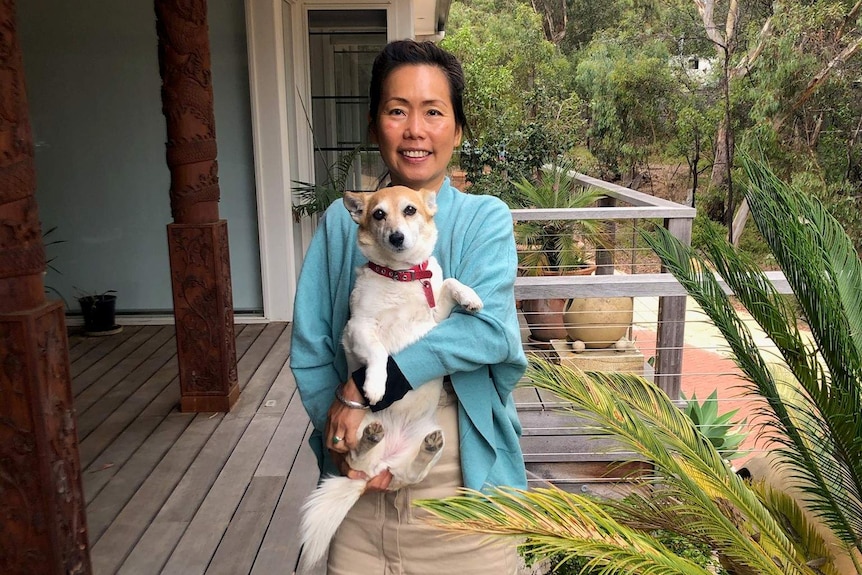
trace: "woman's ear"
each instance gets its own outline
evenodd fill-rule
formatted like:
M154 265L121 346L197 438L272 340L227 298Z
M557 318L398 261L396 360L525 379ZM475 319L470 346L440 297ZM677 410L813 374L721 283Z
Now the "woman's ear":
M455 143L454 147L457 148L461 145L462 135L463 135L463 131L461 126L456 125L455 138Z

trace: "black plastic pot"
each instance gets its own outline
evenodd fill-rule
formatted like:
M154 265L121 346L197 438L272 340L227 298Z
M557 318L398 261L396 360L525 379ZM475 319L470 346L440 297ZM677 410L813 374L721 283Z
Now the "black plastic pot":
M92 334L98 334L116 331L118 327L115 322L115 313L117 296L113 295L104 294L100 295L85 296L77 298L83 315L85 332Z

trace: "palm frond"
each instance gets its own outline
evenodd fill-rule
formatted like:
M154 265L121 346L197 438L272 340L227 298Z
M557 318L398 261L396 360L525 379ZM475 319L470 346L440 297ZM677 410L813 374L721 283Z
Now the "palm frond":
M701 258L663 230L645 238L670 270L723 334L734 353L735 360L757 392L768 403L765 412L777 432L772 436L784 446L782 453L795 464L796 475L805 482L811 509L821 515L842 540L860 548L862 527L862 428L859 368L854 340L861 326L852 324L854 315L842 312L847 305L832 279L838 273L820 261L831 248L823 243L836 234L819 234L811 229L821 225L831 228L825 216L789 188L779 184L768 169L750 162L745 166L756 182L747 191L754 218L776 252L776 256L801 303L816 319L809 318L817 347L813 348L799 335L794 315L761 272L723 240L709 238L709 260L765 332L772 339L804 392L790 400L781 397L780 388L756 343L711 274L701 272L708 268ZM850 261L844 245L835 259L843 265ZM853 284L857 272L850 271L844 283ZM697 270L690 264L697 260Z
M294 220L299 221L302 217L324 212L332 202L341 197L345 189L354 162L357 156L363 152L363 148L359 146L349 152L341 155L333 164L327 166L327 176L325 182L315 183L294 180L292 189L294 196L293 210Z
M785 531L791 535L791 540L802 556L809 557L808 564L817 565L819 570L825 575L843 575L836 571L832 561L833 551L817 530L813 523L808 520L804 512L797 502L788 493L773 488L762 482L753 482L752 488L770 511L784 526Z
M538 560L557 556L590 558L588 567L602 569L602 573L669 575L708 575L709 571L689 560L676 555L654 539L615 521L601 506L584 496L552 488L527 491L510 488L498 488L486 493L466 490L464 495L440 500L420 500L413 503L433 513L434 523L451 530L514 536L521 540L524 534L529 536L519 544L521 549L529 556Z
M764 164L743 156L742 163L749 180L745 193L752 210L752 216L793 289L811 324L812 331L834 378L847 369L851 380L858 383L862 375L862 274L862 265L851 240L822 204L811 196L800 192L781 180Z
M708 537L713 546L742 564L756 563L757 569L765 569L771 555L783 556L785 565L801 566L802 560L795 553L780 528L756 497L722 459L720 455L689 419L674 406L661 389L640 377L631 374L590 372L584 373L532 358L526 379L535 387L550 391L580 410L577 414L593 421L605 432L610 433L626 447L654 465L669 499L674 498L681 502L674 512L687 519L687 531ZM756 530L764 534L759 544L755 544L739 529L732 514L728 513L729 508L739 509ZM726 506L718 502L719 496L729 501Z

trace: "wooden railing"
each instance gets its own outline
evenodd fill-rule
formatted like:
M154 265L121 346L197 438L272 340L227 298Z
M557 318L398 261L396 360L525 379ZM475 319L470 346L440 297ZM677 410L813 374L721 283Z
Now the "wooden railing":
M613 253L600 247L596 251L596 276L540 276L518 277L515 286L515 297L520 300L551 298L630 297L656 296L660 297L657 324L657 352L654 365L656 383L672 398L679 398L685 323L686 301L685 293L673 277L665 273L654 273L630 275L614 275ZM661 219L665 227L684 244L690 244L695 209L578 173L575 178L581 185L601 189L605 195L596 208L554 209L512 209L512 216L515 221L568 220L598 220L610 223L624 220Z

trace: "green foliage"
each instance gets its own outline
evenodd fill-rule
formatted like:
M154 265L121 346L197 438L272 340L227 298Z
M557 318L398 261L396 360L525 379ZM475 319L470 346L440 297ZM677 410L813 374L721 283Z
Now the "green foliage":
M687 401L684 413L689 416L702 434L725 459L730 460L743 456L738 450L749 434L745 430L747 419L738 422L732 421L739 409L732 410L721 414L718 411L718 397L716 389L700 404L694 392L691 398L686 398L684 393L681 393L681 398Z
M362 151L362 147L358 147L346 154L342 154L332 165L327 167L327 177L325 181L320 183L313 183L297 181L292 181L296 185L290 189L294 193L295 197L292 209L295 222L300 220L304 216L309 216L324 212L332 202L341 197L345 189L355 159Z
M745 372L754 391L769 403L760 413L768 417L773 436L782 447L780 452L803 488L812 508L846 545L862 550L862 423L858 416L862 403L862 265L849 238L820 203L777 178L765 165L745 158L743 162L749 181L746 193L756 223L787 278L808 321L814 340L813 345L800 335L793 308L781 298L755 265L716 236L708 245L708 259L778 349L798 385L780 386L749 332L711 275L694 271L691 261L699 257L664 233L652 243L666 265L718 327L733 350L738 365Z
M700 567L709 569L717 575L729 575L725 569L721 567L708 545L691 538L681 536L673 532L664 530L654 530L649 534L673 553L691 562ZM560 557L555 557L550 562L551 572L555 575L602 575L602 568L588 568L589 558L572 557L565 561Z
M460 167L465 170L475 193L489 193L511 200L512 182L536 175L540 167L564 154L583 138L586 123L581 119L584 105L567 84L571 74L568 61L553 44L544 39L541 18L529 5L521 2L483 0L453 4L447 34L441 45L456 54L462 62L466 77L465 106L470 128L459 155Z
M704 248L709 240L716 235L726 237L727 233L727 228L722 224L705 215L705 211L702 207L698 212L693 222L691 244L693 248L698 249Z
M518 222L515 226L516 243L523 247L519 253L519 264L525 274L540 275L544 273L561 273L582 267L587 261L585 241L595 244L605 243L600 223L594 220L543 220ZM516 207L539 209L572 209L592 206L604 195L598 188L580 186L575 178L575 173L570 164L564 162L544 169L540 173L539 177L532 181L524 178L514 184L516 191L514 199Z
M709 574L691 552L657 535L657 529L708 548L730 575L837 574L832 554L862 552L862 361L862 265L848 237L821 204L781 181L764 165L742 157L749 184L745 192L754 221L771 248L808 319L813 341L800 333L793 310L754 264L717 235L707 239L705 259L664 230L644 235L666 266L722 333L749 382L759 413L794 486L803 490L806 506L841 542L827 546L791 496L743 481L727 464L710 439L654 385L633 374L576 371L538 359L531 360L527 375L528 384L557 395L572 413L585 418L620 442L620 448L653 465L655 480L643 479L634 493L624 500L596 499L551 488L526 491L503 488L446 499L418 502L446 528L514 537L532 561L552 557L564 562L581 557L584 573ZM778 370L760 348L713 274L714 268L777 348L784 363ZM862 573L858 559L852 572Z
M611 179L617 179L624 173L628 173L647 158L651 150L658 149L674 130L671 111L678 83L674 81L668 64L670 56L663 41L652 40L635 46L618 38L600 37L592 42L577 67L576 80L579 92L584 100L589 102L590 126L588 131L590 150L599 161Z

